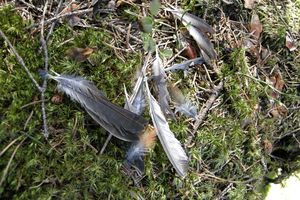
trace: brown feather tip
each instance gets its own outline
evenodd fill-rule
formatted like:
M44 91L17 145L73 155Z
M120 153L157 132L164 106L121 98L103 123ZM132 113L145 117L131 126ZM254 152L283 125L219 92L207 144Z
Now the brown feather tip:
M156 132L154 127L150 125L148 125L143 133L140 137L140 141L144 146L147 149L151 147L155 143L156 137Z

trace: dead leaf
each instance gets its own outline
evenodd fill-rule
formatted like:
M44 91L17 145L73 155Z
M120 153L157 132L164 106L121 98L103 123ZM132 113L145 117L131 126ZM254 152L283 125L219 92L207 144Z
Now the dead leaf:
M253 13L252 16L250 24L250 31L253 35L255 39L259 39L261 33L263 29L262 25L259 19L259 16L255 13Z
M292 51L291 52L296 50L297 46L296 47L296 43L292 36L287 32L286 35L286 47L290 50L288 51Z
M84 21L77 15L70 15L72 16L68 16L64 18L68 23L71 27L78 26L85 26ZM61 14L64 14L71 13L80 9L80 5L76 3L71 3L71 4L62 10Z
M283 80L281 73L278 71L276 72L270 77L268 81L271 82L273 87L277 90L281 92L283 90L285 83ZM279 93L276 91L272 91L271 95L273 99L278 99L279 97Z
M267 139L264 139L262 142L263 149L264 149L267 154L270 154L272 152L273 146L271 142Z
M78 62L82 62L87 60L90 55L94 52L95 48L89 48L91 47L82 48L75 47L71 48L66 51L66 55L70 58Z
M71 4L62 10L61 13L62 14L70 13L74 11L81 9L80 8L79 4L78 4L74 2L74 3Z

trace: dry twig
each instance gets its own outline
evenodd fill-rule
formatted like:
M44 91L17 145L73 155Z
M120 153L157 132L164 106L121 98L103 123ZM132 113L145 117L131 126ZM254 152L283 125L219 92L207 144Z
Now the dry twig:
M218 85L214 87L213 92L213 93L209 98L206 103L204 107L199 113L197 117L197 119L194 125L193 134L195 134L205 118L206 117L209 110L212 106L216 99L219 95L220 91L223 89L224 85L223 79Z

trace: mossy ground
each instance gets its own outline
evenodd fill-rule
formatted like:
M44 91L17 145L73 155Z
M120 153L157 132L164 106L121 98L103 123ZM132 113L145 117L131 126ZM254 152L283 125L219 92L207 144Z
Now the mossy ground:
M289 110L289 117L279 119L268 116L266 110L257 108L269 95L271 89L265 84L246 76L252 61L244 48L226 49L226 41L220 41L216 48L222 61L218 77L225 77L225 86L219 98L220 104L211 111L187 150L190 160L189 174L183 180L176 175L158 142L146 158L146 168L145 177L141 183L142 187L136 187L131 179L120 171L128 144L112 138L103 155L98 154L107 137L107 133L88 116L78 104L65 97L61 104L54 104L50 99L55 93L55 82L49 81L46 96L46 109L49 128L51 134L49 140L44 139L42 133L42 124L40 104L24 105L39 100L39 93L16 60L6 43L0 38L0 152L18 137L17 141L0 156L1 179L12 155L12 161L7 170L7 174L0 187L0 198L5 199L125 199L132 199L140 196L146 199L215 199L219 197L227 199L261 199L264 194L263 176L275 178L279 167L288 174L299 168L299 161L289 162L277 160L269 156L268 151L262 142L266 140L272 142L285 133L299 128L300 110ZM87 28L73 30L69 26L60 24L55 29L51 37L51 42L48 46L50 68L60 73L76 74L87 78L95 83L113 102L122 106L124 102L124 83L129 89L137 67L141 65L141 52L125 54L125 62L115 56L114 50L104 44L110 42L112 35L102 30ZM285 49L285 31L289 28L277 14L271 15L272 3L267 1L256 9L260 16L264 29L261 42L272 50L274 56L263 66L266 71L276 68L281 71L286 84L284 91L279 100L289 108L299 105L299 88L295 83L300 83L299 49L292 53ZM24 20L11 6L0 7L0 26L17 50L36 79L43 82L36 72L44 66L43 54L40 50L39 35L31 34L24 28L30 23ZM218 24L222 14L218 8L222 8L228 18L245 23L251 20L251 11L244 8L242 1L227 5L221 1L185 1L183 7L200 16L205 15L209 24ZM92 56L96 64L94 66L87 62L78 63L65 57L65 51L72 47L97 47L98 49ZM183 117L169 125L180 141L185 144L190 126ZM289 7L283 7L287 9L281 12L286 20L290 19ZM190 79L183 79L184 87L189 89ZM23 142L14 154L14 150L24 138ZM183 77L180 75L173 75L175 80ZM70 42L60 45L65 41L72 38ZM244 127L245 120L251 122ZM300 9L298 0L295 4Z

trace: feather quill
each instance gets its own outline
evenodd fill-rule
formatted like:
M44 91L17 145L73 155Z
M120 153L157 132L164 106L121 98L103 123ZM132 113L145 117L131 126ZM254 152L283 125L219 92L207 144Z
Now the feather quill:
M166 79L166 75L163 66L162 61L158 54L158 50L156 53L156 57L154 61L152 66L153 74L153 78L156 85L156 87L158 91L158 98L159 104L161 107L165 115L174 119L174 114L171 109L169 105L170 100L170 96L168 91L167 88Z
M175 107L176 111L174 112L179 112L189 117L196 119L197 113L197 108L193 105L191 101L184 96L178 87L174 85L170 85L168 88L172 99L174 102Z
M180 176L185 176L187 172L188 166L188 158L180 142L176 139L174 135L170 129L165 117L158 103L155 99L150 92L150 90L147 82L145 82L147 92L149 101L150 109L150 113L153 123L154 126L159 139L169 159L176 171Z
M141 134L148 123L147 120L140 116L110 102L104 95L94 84L84 78L66 75L55 75L57 76L47 75L58 82L58 89L66 93L73 100L81 104L91 117L99 124L105 129L113 135L118 138L125 141L138 141Z

